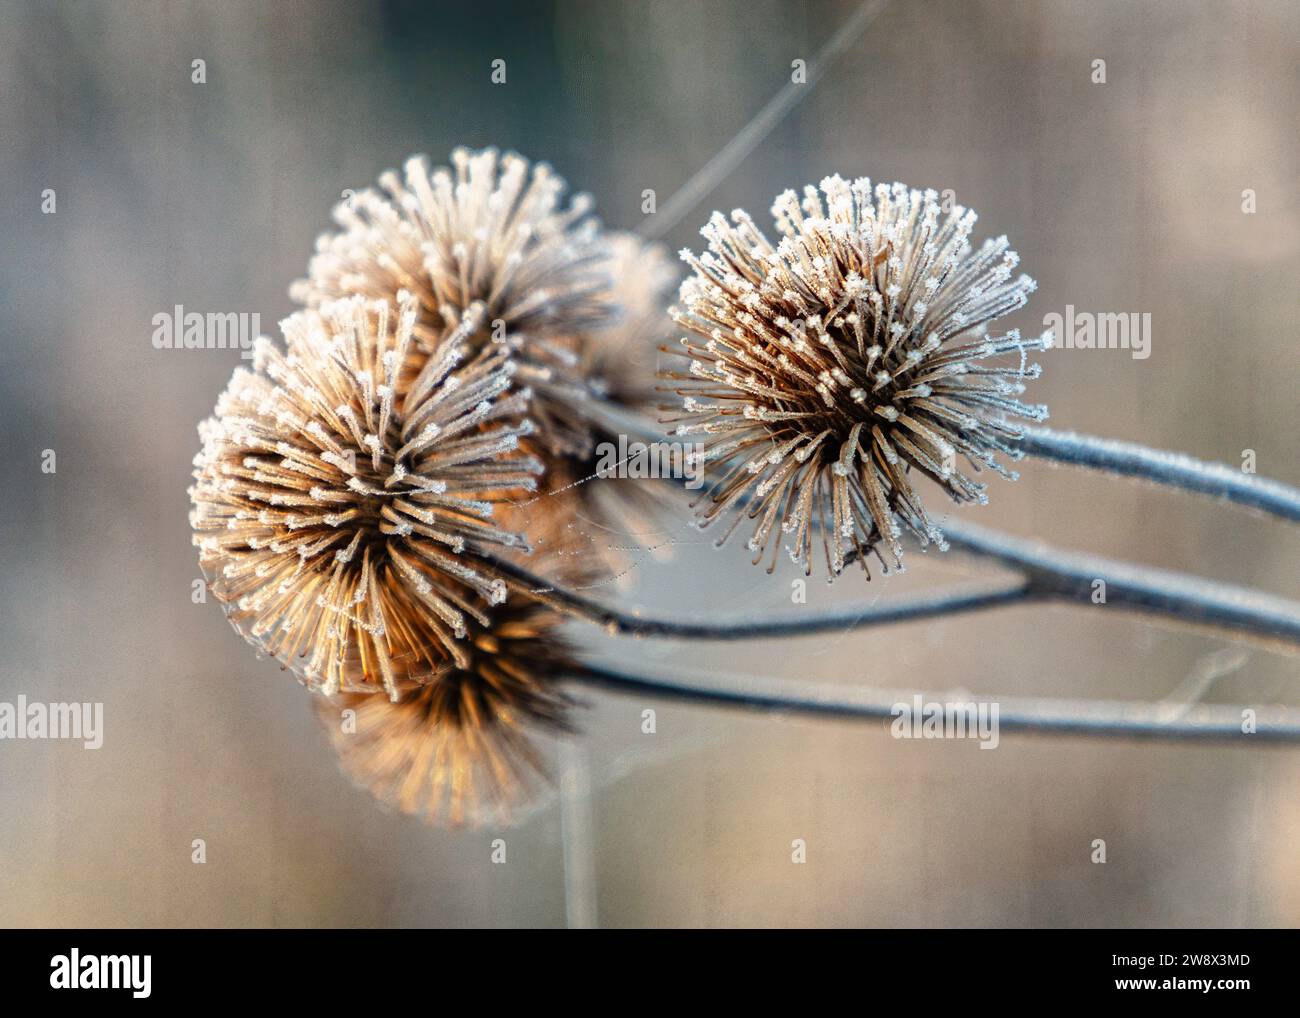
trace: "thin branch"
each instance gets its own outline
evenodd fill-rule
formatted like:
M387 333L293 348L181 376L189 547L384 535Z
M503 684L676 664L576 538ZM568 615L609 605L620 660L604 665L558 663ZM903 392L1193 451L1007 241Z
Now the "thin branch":
M790 110L809 94L826 68L847 49L888 4L888 0L867 0L837 31L807 66L805 82L788 82L730 142L673 194L657 214L644 220L637 232L650 239L660 238L674 227L748 156Z
M488 559L513 588L563 613L598 626L611 635L725 641L812 635L953 615L1031 601L1068 601L1099 610L1130 610L1286 653L1300 653L1300 603L1185 575L1088 556L1073 555L1036 542L1024 541L965 523L947 523L945 531L951 544L1022 570L1024 579L1009 586L964 593L926 593L888 604L838 606L783 618L761 617L707 622L630 614L549 582L544 578L504 559ZM1104 581L1104 603L1096 604L1097 580Z
M803 634L919 619L1033 601L1053 600L1134 611L1292 653L1300 646L1300 604L1252 590L1167 571L1069 552L950 518L941 524L951 546L1020 571L1024 579L1012 586L968 594L929 594L880 607L838 608L789 620L752 620L706 624L630 616L567 591L544 590L553 605L617 633L721 639ZM1241 708L1173 703L1139 703L1031 698L998 698L1000 728L1030 732L1182 740L1300 742L1300 711L1284 708L1257 713L1255 732L1244 734ZM684 701L847 718L888 718L896 702L909 702L916 691L885 692L857 687L822 687L771 678L716 679L648 676L591 664L578 666L573 677L590 686ZM1224 468L1131 445L1035 430L1035 455L1053 447L1063 462L1075 462L1220 497L1289 518L1287 506L1296 493L1277 482L1242 477ZM665 438L643 418L617 411L603 415L628 433L650 442ZM1094 605L1097 579L1105 582L1105 602ZM539 589L548 586L540 577L529 578ZM929 702L942 701L942 696L921 694Z
M1034 596L1026 583L975 592L924 594L884 605L849 605L782 618L750 618L710 622L634 615L551 584L545 579L508 562L495 561L494 566L514 581L516 588L562 613L601 627L609 634L635 637L733 641L838 632L940 616L954 615L1022 602Z
M1293 522L1300 521L1300 490L1271 479L1248 474L1223 464L1202 462L1184 454L1152 449L1140 444L1042 428L1027 427L1017 444L1028 454L1061 463L1087 467L1215 497L1260 510Z
M1036 541L1017 538L959 520L945 519L940 524L951 546L1006 564L1025 575L1029 586L1022 599L1059 600L1094 606L1095 581L1105 581L1105 607L1130 610L1237 639L1245 639L1277 651L1295 653L1300 646L1300 604L1250 589L1165 570L1064 551ZM1226 467L1130 444L1033 429L1035 448L1055 448L1064 462L1068 451L1077 463L1123 472L1187 490L1216 495L1284 516L1290 499L1300 505L1300 494L1277 481L1240 475ZM642 416L613 405L601 403L592 407L603 424L649 442L668 440L657 427ZM810 633L821 631L815 618L806 618ZM995 607L997 600L973 606ZM737 502L736 511L744 511L743 498ZM847 614L842 608L835 617Z
M964 521L947 520L942 527L949 544L972 554L995 560L1021 571L1033 593L1046 598L1085 604L1098 608L1132 610L1236 639L1246 638L1274 650L1295 653L1300 649L1300 603L1251 589L1166 570L1061 550L1044 543L1014 537ZM1104 602L1094 605L1094 598L1104 596Z
M960 701L998 705L998 730L1180 740L1215 740L1240 743L1300 743L1300 711L1290 708L1256 709L1254 733L1243 733L1243 709L1235 706L1157 704L1153 703L962 695ZM885 719L895 715L895 704L911 704L918 694L924 703L943 703L954 699L953 693L919 693L914 690L881 690L849 685L826 686L773 678L730 677L724 682L709 676L649 676L599 665L581 665L570 674L576 682L618 693L633 693L678 701L705 703L764 711L855 719Z

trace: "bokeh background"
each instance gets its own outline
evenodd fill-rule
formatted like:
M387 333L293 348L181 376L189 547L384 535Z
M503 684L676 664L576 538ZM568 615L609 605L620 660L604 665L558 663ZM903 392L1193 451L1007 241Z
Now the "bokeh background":
M0 426L5 436L0 594L0 697L105 703L105 746L94 753L63 742L0 742L0 921L7 925L772 925L1293 926L1300 922L1300 751L1005 735L994 753L967 742L895 742L884 724L796 720L592 693L582 736L556 762L571 794L511 830L441 831L383 811L339 773L303 690L232 634L215 603L195 605L186 491L197 431L239 358L233 351L155 351L151 316L166 309L257 312L272 333L333 202L418 151L442 161L454 145L496 145L549 161L619 229L640 226L643 188L664 200L716 153L856 9L852 3L766 0L518 3L5 3L0 4ZM1296 321L1300 320L1299 8L1293 3L893 2L753 154L664 238L670 247L694 246L709 211L744 206L763 218L774 194L836 172L953 191L981 214L979 236L1007 232L1041 287L1017 324L1028 330L1062 309L1151 312L1154 354L1142 362L1123 351L1052 351L1032 397L1051 403L1054 424L1237 464L1253 448L1260 473L1298 484ZM1144 699L1165 697L1225 644L1097 610L1019 608L838 637L723 647L621 642L580 630L591 655L618 662L934 690ZM1300 596L1295 529L1204 500L1036 463L967 518L1059 544ZM790 576L752 570L742 545L720 552L689 537L683 509L667 525L680 542L670 562L645 558L612 595L647 609L716 615L789 610ZM1255 705L1300 703L1296 658L1243 651L1207 699ZM890 583L809 585L809 604L878 597L988 576L979 563L931 555ZM641 734L644 707L658 708L657 734ZM490 841L505 837L508 863L491 864ZM40 214L43 189L57 190L57 214ZM1090 863L1094 838L1107 840L1108 863ZM488 78L495 58L508 61L505 86ZM57 475L39 470L45 448L57 450ZM790 863L794 838L808 844L806 865ZM206 60L207 84L191 83L193 59ZM1106 60L1107 83L1091 83L1092 60ZM193 839L206 840L207 863L191 863ZM1244 188L1256 191L1258 213L1242 214Z

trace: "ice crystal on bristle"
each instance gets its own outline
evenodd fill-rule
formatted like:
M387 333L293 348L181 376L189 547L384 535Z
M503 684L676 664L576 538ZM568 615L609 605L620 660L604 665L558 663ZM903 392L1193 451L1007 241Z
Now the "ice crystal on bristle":
M384 692L396 699L405 685L423 682L470 661L468 639L506 595L506 581L482 555L485 550L518 548L523 539L492 522L495 503L533 491L541 465L518 447L531 428L526 412L528 393L512 387L514 364L502 344L474 349L467 338L481 327L486 308L473 303L422 344L415 344L416 301L403 291L396 307L357 296L293 315L282 324L287 344L283 353L264 337L256 343L254 370L237 369L213 416L199 426L202 448L195 461L191 522L209 586L245 638L295 671L310 688L326 691Z
M366 188L334 208L339 230L319 237L307 277L292 284L290 296L308 306L353 294L388 300L401 288L416 295L421 313L414 335L417 343L435 342L448 321L459 321L471 306L481 303L486 311L470 339L482 347L495 335L513 346L519 366L518 385L532 387L538 443L553 455L584 454L591 440L581 404L591 396L579 366L587 333L609 326L615 312L610 303L609 249L591 212L591 198L581 193L564 202L565 182L545 164L532 164L518 154L455 149L451 167L430 168L422 156L407 160L402 177L390 170L379 177L379 190Z
M961 206L943 214L936 193L831 176L799 197L787 190L771 208L781 240L774 246L744 211L714 215L702 231L709 251L681 254L694 272L682 285L675 321L695 334L681 339L687 369L662 374L684 401L675 433L708 443L711 485L699 514L702 527L742 505L719 544L745 519L757 521L748 543L759 563L771 545L772 565L782 542L810 575L816 534L832 577L874 552L885 571L901 567L903 529L927 544L947 545L913 483L918 474L931 478L957 503L986 502L985 486L958 469L960 459L976 474L985 467L1014 480L996 456L1020 459L1012 418L1043 420L1047 409L1015 399L1040 369L1026 361L1026 352L1051 347L1051 334L1022 340L1017 330L991 336L989 325L1023 306L1036 285L1027 275L1013 275L1019 259L1002 236L973 249L968 239L977 215Z
M437 681L404 689L397 703L378 696L343 695L317 699L317 709L339 754L341 765L353 781L392 807L435 824L452 825L512 822L542 804L550 779L536 736L540 733L570 731L567 716L571 703L557 685L571 659L569 647L557 630L563 621L558 614L526 599L513 599L493 611L493 629L472 635L466 666L449 668ZM340 711L355 710L355 727L340 724Z

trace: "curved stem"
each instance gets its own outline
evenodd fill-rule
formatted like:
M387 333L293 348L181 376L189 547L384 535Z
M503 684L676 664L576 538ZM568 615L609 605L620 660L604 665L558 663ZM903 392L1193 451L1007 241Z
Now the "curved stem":
M602 627L608 634L639 637L730 641L808 635L833 631L841 631L964 613L1022 602L1037 596L1026 583L1018 582L1010 586L965 593L924 594L884 605L852 605L802 613L794 617L726 620L711 622L633 615L568 590L550 585L547 580L511 564L496 562L496 566L513 580L516 589L567 615Z
M997 704L997 730L1187 740L1191 739L1242 742L1300 742L1300 711L1288 708L1256 712L1254 732L1244 734L1242 709L1234 706L979 696L961 694L962 703ZM658 677L587 663L569 672L577 682L618 693L633 693L681 701L705 703L763 711L855 719L885 719L896 715L895 704L912 704L918 694L926 705L953 700L952 693L919 693L913 690L882 690L843 685L831 686L765 678Z
M1180 573L1061 550L1041 542L1020 539L964 521L947 520L942 526L949 544L972 554L995 560L1022 572L1030 589L1038 596L1089 605L1097 609L1118 608L1174 620L1185 626L1209 630L1233 638L1245 638L1275 650L1296 653L1300 648L1300 603L1246 588Z
M1016 538L958 520L944 519L941 524L950 545L1002 562L1025 575L1029 586L1020 599L1050 599L1131 610L1293 653L1300 647L1300 604L1250 589L1173 572L1064 551L1038 542ZM1288 518L1293 510L1300 515L1300 493L1276 481L1236 473L1229 468L1130 444L1031 428L1022 444L1045 456L1050 449L1056 459L1149 479L1187 490L1212 494ZM617 428L644 441L665 441L662 431L640 415L609 403L595 407L606 428ZM781 635L835 628L853 611L841 610L823 627L816 618L805 617L803 630L789 622ZM992 607L1004 602L985 595L973 607ZM882 621L902 621L913 608L909 604L899 605L903 617L882 617ZM915 617L938 614L921 603ZM1094 584L1105 581L1104 602L1097 604L1102 592ZM870 620L870 611L858 615ZM743 511L743 499L735 511Z
M1222 464L1202 462L1184 454L1152 449L1137 443L1105 439L1073 432L1060 432L1045 428L1026 427L1022 438L1015 443L1028 454L1060 463L1087 467L1115 474L1143 479L1184 490L1220 498L1265 512L1289 521L1300 521L1300 490L1274 480L1245 473Z
M1300 604L1250 590L1175 573L1064 552L1036 542L1028 542L968 524L948 522L944 530L951 544L1022 570L1025 578L1008 586L965 593L922 594L884 605L854 605L804 612L792 617L702 621L633 615L554 584L516 564L495 558L489 561L514 589L563 613L604 628L609 634L653 638L739 640L808 635L945 616L1036 600L1068 601L1099 609L1134 611L1289 653L1300 653Z

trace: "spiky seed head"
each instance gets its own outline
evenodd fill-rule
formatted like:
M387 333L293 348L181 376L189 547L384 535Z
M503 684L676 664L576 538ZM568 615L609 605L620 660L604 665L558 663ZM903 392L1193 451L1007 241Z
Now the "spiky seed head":
M584 335L611 323L609 249L586 194L565 198L566 183L544 163L532 164L518 154L459 148L452 153L450 167L431 168L422 156L407 160L402 176L390 170L379 177L379 189L363 189L333 210L339 230L321 235L306 278L291 285L290 296L309 307L352 294L387 300L403 288L417 299L421 315L413 336L418 343L436 341L447 321L461 321L468 308L480 303L485 311L471 341L482 347L495 338L514 347L519 368L518 385L533 388L537 442L558 455L584 451L590 441L580 404L591 395L579 367Z
M282 323L287 345L283 352L266 338L257 340L253 372L239 368L219 400L214 416L199 426L202 448L195 461L191 524L211 590L248 640L295 671L308 687L326 692L382 690L395 700L408 685L431 681L451 667L468 667L471 626L489 626L490 608L505 599L508 584L484 556L486 550L519 548L524 539L492 522L495 503L531 492L542 465L518 449L529 430L526 393L512 387L514 365L503 346L474 349L466 338L481 326L485 308L475 303L448 321L436 340L414 344L416 301L403 291L396 304L357 297L321 305L318 312L299 312Z
M340 229L320 236L307 278L292 284L290 295L309 307L353 293L384 299L404 287L417 297L420 313L413 335L417 343L435 342L446 319L459 320L475 301L484 306L483 323L468 339L480 347L497 340L509 345L519 366L515 384L533 391L531 415L537 432L523 444L546 464L541 501L508 519L521 528L539 514L564 509L609 559L608 544L627 544L621 534L644 523L643 497L629 485L592 484L596 444L612 437L590 410L599 399L640 408L652 394L641 380L670 325L663 310L677 274L661 250L629 234L604 234L592 216L592 201L582 193L566 201L564 181L548 166L490 148L475 153L461 147L452 153L451 166L431 169L421 156L408 160L401 175L391 170L380 176L378 189L365 189L337 206L333 215Z
M527 599L514 598L493 610L490 630L471 621L467 663L447 670L436 681L403 689L397 703L380 696L350 695L317 698L317 709L349 778L388 805L433 824L453 827L517 821L545 802L553 783L541 747L546 734L569 731L568 711L572 703L559 687L572 653L558 630L560 615ZM345 709L356 713L345 722Z
M959 206L943 213L936 193L832 176L804 189L803 199L787 190L771 208L781 238L775 247L745 212L715 213L703 230L708 252L681 254L694 273L682 284L675 320L693 334L680 340L689 367L663 373L684 401L675 431L707 441L713 484L699 518L705 526L742 504L723 540L745 518L756 521L749 543L757 562L786 542L792 558L811 574L815 534L823 546L830 578L874 551L886 572L901 568L900 536L905 528L926 544L946 547L941 530L923 505L913 480L924 474L958 503L986 502L985 486L958 468L961 460L976 474L984 467L1014 479L996 456L1019 457L1013 418L1044 420L1047 408L1019 402L1024 380L1040 374L1026 354L1051 346L1051 334L1025 339L1015 330L993 336L992 323L1023 306L1036 285L1027 275L1013 275L1019 259L1004 236L970 247L976 214Z

